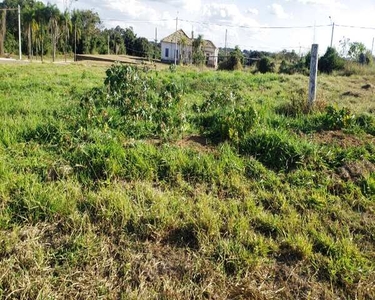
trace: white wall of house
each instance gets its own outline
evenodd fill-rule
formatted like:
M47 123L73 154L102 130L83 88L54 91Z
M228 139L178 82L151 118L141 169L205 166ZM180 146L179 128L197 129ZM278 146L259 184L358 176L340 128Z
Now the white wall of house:
M161 42L161 60L163 61L167 61L174 62L175 58L176 43L171 43ZM180 48L178 44L177 46L177 55L181 55L180 54ZM168 50L168 51L166 50L167 48ZM178 56L177 57L178 60Z
M173 63L175 60L175 55L176 45L175 43L161 42L161 60L164 62L169 62ZM178 64L181 58L184 63L191 63L192 57L192 46L186 46L182 48L180 45L177 45L177 60ZM218 49L208 47L204 49L205 54L208 58L208 62L209 66L217 68L218 64Z
M205 50L205 54L207 58L208 56L208 65L211 67L217 68L218 64L218 51L220 50L211 48L206 48Z

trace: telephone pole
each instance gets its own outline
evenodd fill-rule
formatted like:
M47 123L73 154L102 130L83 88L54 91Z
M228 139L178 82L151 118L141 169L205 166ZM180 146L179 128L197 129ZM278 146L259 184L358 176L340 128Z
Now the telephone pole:
M371 53L373 56L374 44L375 39L373 36L372 45Z
M156 55L157 45L157 39L158 41L157 37L158 33L157 27L155 27L155 41L154 39L155 43L153 49L153 55L155 61L156 59L156 57L157 53Z
M227 56L227 30L226 28L225 37L225 59Z
M75 20L74 29L74 61L77 61L77 56L76 58L77 52L77 31L76 26L76 22Z
M334 33L335 25L335 24L332 20L331 16L329 16L330 19L332 24L330 25L332 26L331 39L330 47L332 48L333 44Z
M22 60L22 56L21 41L21 12L20 5L18 5L18 25L19 41L19 60Z
M107 38L107 54L110 55L110 35L108 35Z
M177 38L178 22L178 13L177 11L176 22L176 26L175 41L175 52L174 50L175 56L175 61L174 63L176 67L177 64L177 53L178 55L177 50Z

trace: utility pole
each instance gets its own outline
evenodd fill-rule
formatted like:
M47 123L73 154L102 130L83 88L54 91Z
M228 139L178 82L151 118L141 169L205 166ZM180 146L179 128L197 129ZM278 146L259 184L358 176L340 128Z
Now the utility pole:
M330 15L329 18L331 22L332 29L331 36L331 41L330 46L332 49L333 44L333 40L334 34L335 23L332 21L332 17Z
M176 67L177 63L177 53L178 55L177 50L178 52L177 47L177 38L178 22L178 13L177 11L176 22L176 26L175 41L175 61L174 63Z
M156 60L156 56L157 44L157 36L158 32L157 31L157 27L155 27L155 38L154 42L155 42L153 49L154 56L154 60Z
M373 56L374 44L375 38L373 36L372 44L372 48L371 53Z
M227 58L227 30L226 28L225 37L225 58Z
M333 21L332 26L331 41L330 47L332 48L333 44L334 32L335 27L335 23Z
M18 5L18 22L19 44L19 60L22 60L22 55L21 38L21 12L20 5Z
M77 43L76 44L77 38L77 34L76 25L76 21L75 19L74 30L74 61L77 61L76 55Z
M108 35L107 38L107 54L110 55L110 35Z
M309 92L308 105L311 109L316 99L317 80L318 60L318 44L313 44L311 50L310 72L309 85Z
M64 54L64 61L67 62L67 51L68 33L67 19L68 15L68 0L64 0L64 8L65 26L65 37Z

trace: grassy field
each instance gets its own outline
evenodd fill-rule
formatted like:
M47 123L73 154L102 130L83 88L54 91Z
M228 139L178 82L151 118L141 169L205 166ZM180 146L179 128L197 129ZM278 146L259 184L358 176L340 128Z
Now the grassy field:
M115 66L111 68L84 64L67 65L30 64L28 65L0 65L0 299L346 299L375 299L375 76L320 76L317 106L310 112L305 105L308 78L302 76L254 75L244 72L202 72L186 69L151 71Z

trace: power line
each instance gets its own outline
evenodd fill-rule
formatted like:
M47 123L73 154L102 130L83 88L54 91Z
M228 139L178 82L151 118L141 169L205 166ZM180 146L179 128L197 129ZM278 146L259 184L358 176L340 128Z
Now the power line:
M360 29L375 30L375 27L358 26L354 25L341 25L335 24L335 26L346 28Z
M101 18L102 21L115 21L119 22L136 23L149 23L160 22L175 21L175 19L167 19L149 20L132 20L124 19L106 18Z
M213 25L223 27L241 28L254 29L307 29L317 27L317 28L322 27L329 27L332 25L316 25L296 26L256 26L240 25L226 24L222 24L207 22L195 21L183 19L178 19L183 22L199 24L204 25Z

